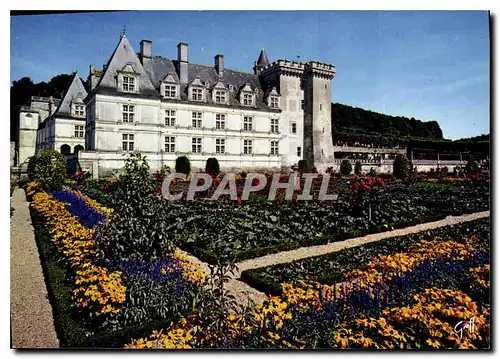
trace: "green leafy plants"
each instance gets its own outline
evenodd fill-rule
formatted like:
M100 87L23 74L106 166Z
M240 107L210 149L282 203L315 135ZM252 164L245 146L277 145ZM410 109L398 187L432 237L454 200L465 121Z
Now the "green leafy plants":
M205 172L212 176L213 178L217 177L220 172L220 168L219 163L217 159L212 157L207 159L205 168Z
M168 233L175 224L166 220L166 214L168 210L166 201L154 193L155 187L149 176L149 166L145 158L138 154L127 159L124 169L124 173L120 176L119 184L112 199L112 206L115 210L116 215L110 220L98 228L96 235L96 243L98 247L100 258L109 258L115 256L125 259L163 258L174 250L174 244Z
M46 150L35 156L36 157L33 174L35 180L36 180L46 189L50 189L57 190L61 189L67 174L66 159L60 152L53 150Z
M34 155L30 157L28 161L27 171L28 177L30 180L34 180L36 176L35 171L37 160L37 155Z
M191 171L191 167L189 159L185 156L181 156L177 158L176 161L175 169L177 173L182 173L186 174L187 177Z
M408 177L410 166L408 159L406 155L398 154L394 160L393 165L393 174L395 178L403 180L406 180Z
M308 164L306 160L299 160L298 165L298 169L300 173L306 173L310 171L309 168Z
M350 161L346 159L344 160L342 160L340 167L340 173L345 176L350 174L352 171L352 165Z

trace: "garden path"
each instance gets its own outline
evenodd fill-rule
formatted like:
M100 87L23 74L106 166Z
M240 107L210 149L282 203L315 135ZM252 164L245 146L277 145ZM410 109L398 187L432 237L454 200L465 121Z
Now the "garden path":
M490 212L488 211L474 213L457 216L450 216L440 221L430 222L391 231L373 234L318 246L302 247L297 249L268 255L244 261L237 263L238 270L232 276L226 287L236 298L240 304L246 304L249 302L258 303L266 299L266 294L259 291L245 283L239 280L242 272L246 270L264 267L322 255L341 250L346 248L358 246L366 243L378 241L387 238L409 234L474 220L481 218L489 217ZM195 257L185 252L182 252L192 261L199 264L206 273L210 273L209 266Z
M32 225L29 210L29 205L26 199L24 190L16 188L13 193L11 200L11 206L15 209L11 221L11 241L10 246L11 264L10 290L11 296L10 300L11 322L11 348L59 348L59 343L54 326L51 305L49 301Z

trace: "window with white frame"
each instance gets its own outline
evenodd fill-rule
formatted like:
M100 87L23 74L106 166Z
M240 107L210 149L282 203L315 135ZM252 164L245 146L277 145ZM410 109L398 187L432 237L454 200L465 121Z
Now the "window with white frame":
M165 109L165 126L171 126L169 127L175 126L176 122L176 110L167 109L166 111Z
M165 152L168 153L175 153L175 137L170 136L166 136L165 139Z
M298 157L302 157L302 151L300 146L298 146L297 149L297 155Z
M203 99L203 89L199 88L192 88L191 91L191 100L196 101L202 101Z
M296 122L292 122L291 125L291 132L292 134L296 134L297 132L297 126Z
M133 77L127 76L123 76L123 80L122 87L123 91L128 92L135 92L135 87L136 89L135 83L136 79Z
M216 114L216 119L215 126L217 130L224 130L225 128L226 116L223 114Z
M122 134L122 150L125 151L134 151L134 134Z
M202 112L192 112L192 127L195 128L201 128L202 126Z
M246 106L253 106L253 94L245 93L243 95L243 105Z
M134 116L135 106L133 105L122 105L122 116L123 122L134 122Z
M226 91L216 90L215 93L215 103L224 104L226 103Z
M75 104L74 107L74 114L75 116L84 117L85 115L85 106L83 105Z
M278 141L271 141L271 145L270 147L271 151L271 155L277 156L278 154L278 148L279 146Z
M216 139L215 141L215 145L216 153L219 154L224 154L225 152L225 139Z
M202 138L192 138L192 152L195 153L201 153L202 151Z
M271 133L277 133L279 132L278 119L271 119Z
M177 98L177 92L176 85L164 85L164 97L173 99Z
M279 105L278 107L279 102L278 101L278 97L276 96L271 96L270 99L270 107L273 109L278 109Z
M243 153L248 155L251 154L252 154L252 150L253 140L244 140L243 149Z
M249 116L244 116L243 123L243 130L246 131L252 131L253 129L253 117Z
M84 126L82 125L75 125L75 137L82 138L84 137Z

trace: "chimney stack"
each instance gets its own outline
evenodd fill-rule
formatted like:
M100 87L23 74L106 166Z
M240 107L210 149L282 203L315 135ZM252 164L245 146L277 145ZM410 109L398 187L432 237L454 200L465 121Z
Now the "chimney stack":
M152 42L149 40L142 40L140 43L140 50L141 60L145 58L151 58L152 56Z
M215 57L215 68L220 78L221 77L223 76L224 63L224 59L222 54L217 54Z
M186 43L180 43L177 45L178 49L179 73L179 77L180 83L184 84L188 82L188 58L187 54L188 46Z

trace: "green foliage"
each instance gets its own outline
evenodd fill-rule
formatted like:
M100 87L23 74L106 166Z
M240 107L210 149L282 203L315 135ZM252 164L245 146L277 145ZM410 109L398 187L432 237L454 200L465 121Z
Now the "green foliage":
M310 172L308 164L306 160L299 160L298 165L298 169L300 173L306 173Z
M33 156L29 158L28 162L27 171L28 177L30 180L34 180L36 176L35 171L37 160L37 155L33 155Z
M393 163L393 174L395 178L403 180L406 180L408 177L410 166L408 158L404 155L398 154L395 159Z
M115 210L112 220L108 220L96 230L96 242L98 249L99 258L144 259L164 258L174 250L174 244L171 237L169 237L169 232L176 224L166 220L167 207L168 203L164 198L155 194L155 187L149 176L149 166L145 158L139 154L130 156L126 161L123 173L120 178L118 187L115 191L111 205Z
M207 159L205 168L205 172L209 174L214 178L217 177L220 172L220 168L219 163L217 159L212 157Z
M175 169L177 173L182 173L186 174L187 177L191 171L191 167L189 159L185 156L181 156L177 158L176 161Z
M368 174L371 177L376 177L377 175L377 174L376 170L372 167L371 169L370 167L370 170Z
M479 173L480 171L479 167L476 161L475 161L471 158L469 158L466 165L466 171L467 175L470 175L475 173Z
M357 175L360 175L362 171L362 165L360 161L356 161L354 169L354 173Z
M36 157L34 168L34 179L36 180L46 189L60 190L63 186L64 180L67 176L67 169L66 160L63 154L55 150L45 150L38 154Z
M442 139L443 135L439 125L436 121L430 121L426 122L407 117L386 115L363 109L336 103L333 103L331 112L333 128L356 130L367 133L384 134L384 136L405 138L406 137L416 137Z
M352 165L350 161L346 159L344 160L342 160L340 167L340 172L342 176L349 175L352 171Z

